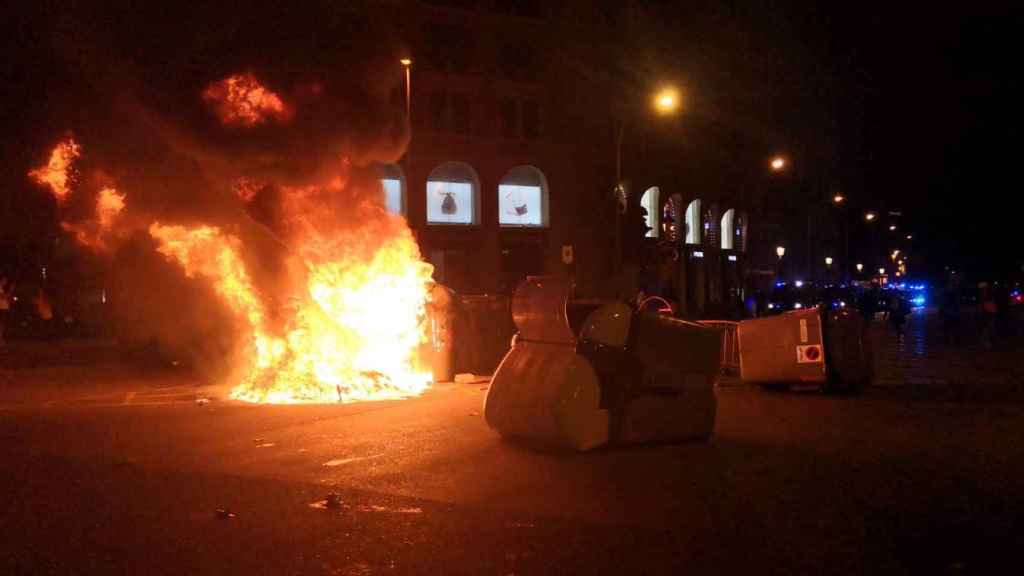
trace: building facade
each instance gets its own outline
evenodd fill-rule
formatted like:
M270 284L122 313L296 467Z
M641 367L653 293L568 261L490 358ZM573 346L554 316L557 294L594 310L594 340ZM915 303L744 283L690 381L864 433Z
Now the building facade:
M674 271L656 289L681 302L681 312L692 317L721 311L727 301L742 299L743 256L747 248L747 217L734 193L723 193L723 186L684 184L690 163L668 162L674 169L664 170L665 158L644 159L642 146L637 146L623 175L630 190L626 214L617 214L614 198L617 130L622 122L621 100L614 90L617 74L604 68L621 57L621 45L616 40L623 11L605 12L588 2L453 1L376 3L396 23L395 106L407 106L411 117L411 143L398 164L380 167L390 209L404 214L417 237L424 257L435 266L435 279L462 293L508 293L528 274L574 275L581 295L613 295L620 289L618 247L622 252L629 275L641 268L667 268L642 254L667 255ZM398 61L409 59L408 71Z

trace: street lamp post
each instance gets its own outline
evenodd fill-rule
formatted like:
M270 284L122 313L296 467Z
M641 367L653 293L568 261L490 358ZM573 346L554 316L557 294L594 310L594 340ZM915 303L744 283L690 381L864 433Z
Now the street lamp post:
M622 168L622 152L624 139L627 126L627 121L625 117L619 123L616 139L615 156L615 185L613 191L616 210L615 225L615 251L614 264L617 272L621 268L622 252L622 245L621 232L622 218L628 207L628 193L623 183ZM676 113L679 107L680 98L677 89L667 86L653 95L653 108L659 115L670 115Z
M782 274L782 261L784 254L785 256L786 248L780 245L776 247L776 254L778 258L777 267L777 278L781 278Z
M399 63L404 67L405 83L406 108L407 118L411 127L411 68L412 60L409 58L402 58Z

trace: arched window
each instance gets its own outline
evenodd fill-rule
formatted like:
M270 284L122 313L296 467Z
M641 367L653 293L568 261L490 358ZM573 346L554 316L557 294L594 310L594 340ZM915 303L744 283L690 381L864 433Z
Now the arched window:
M721 249L726 250L732 250L736 246L734 229L735 217L735 209L728 209L721 218Z
M663 237L667 240L673 243L679 242L684 236L684 227L681 222L681 215L683 214L681 194L672 194L664 204L662 208L661 217L661 225Z
M544 227L548 225L548 191L546 179L541 171L531 166L519 166L510 170L498 185L498 217L500 226L515 227Z
M472 167L462 162L447 162L434 169L429 175L426 185L427 224L476 225L479 220L479 186L476 174Z
M380 166L379 170L380 174L380 181L383 186L385 206L388 212L402 215L406 215L407 206L406 197L406 187L404 173L401 167L397 164L386 164Z
M718 211L717 205L712 205L704 209L704 214L702 223L703 235L702 244L710 247L719 245L718 234Z
M658 187L650 187L643 194L640 201L641 206L646 210L645 223L650 229L645 236L656 238L660 236L660 217L661 213L660 196L660 191Z
M685 220L686 228L685 243L697 245L701 243L701 239L703 234L702 226L701 199L694 199L688 206L686 210Z

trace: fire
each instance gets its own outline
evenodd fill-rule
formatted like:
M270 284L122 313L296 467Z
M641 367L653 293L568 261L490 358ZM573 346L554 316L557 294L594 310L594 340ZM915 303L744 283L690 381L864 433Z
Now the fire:
M270 119L280 122L288 120L291 116L291 112L278 95L265 87L250 73L231 76L210 85L203 93L203 97L213 108L215 112L224 124L252 127L265 122Z
M251 202L256 196L259 191L266 184L247 178L238 178L232 186L232 190L239 199L246 203Z
M307 181L284 183L253 178L245 172L217 174L242 202L258 204L234 214L210 210L220 226L207 222L184 225L141 212L139 206L148 206L144 189L133 203L134 213L128 213L127 196L101 170L83 190L97 191L93 211L80 195L62 206L63 227L81 243L99 252L112 252L116 240L129 239L132 226L145 223L159 253L193 279L209 284L233 320L224 334L235 336L229 353L231 397L245 401L274 403L341 402L404 398L420 394L430 386L431 374L417 363L427 340L427 307L432 286L432 267L422 261L417 244L405 220L384 209L377 178L342 154L332 173L328 165ZM201 96L226 126L251 127L271 121L287 122L293 110L251 74L238 74L209 85ZM38 183L48 186L62 204L78 181L74 165L82 149L70 138L55 148L47 165L28 173ZM242 233L268 234L274 248L265 248L258 236L247 247ZM262 266L264 257L274 266Z
M101 231L109 231L116 219L124 209L126 196L112 187L102 188L98 194L96 208L97 218Z
M126 195L118 192L114 187L106 187L100 190L96 198L95 218L78 221L61 221L61 228L73 235L77 242L97 252L107 251L110 247L109 242L111 235L116 235L114 228L115 223L125 208Z
M70 187L74 180L74 170L73 163L80 157L80 147L74 139L69 137L55 146L51 153L47 164L29 172L28 176L40 185L49 187L58 202L63 202L69 195L71 191Z
M340 242L315 246L305 245L294 258L301 277L299 293L293 294L286 309L273 311L284 319L271 324L264 300L253 285L240 255L242 246L239 239L211 226L186 227L152 224L149 234L158 241L160 253L182 266L187 276L208 278L246 332L242 362L231 397L247 401L276 403L339 402L403 398L420 394L430 385L431 374L418 371L414 361L419 346L425 339L424 317L430 280L431 266L420 261L418 248L407 228L364 252L355 234ZM346 247L341 250L327 249L326 245Z

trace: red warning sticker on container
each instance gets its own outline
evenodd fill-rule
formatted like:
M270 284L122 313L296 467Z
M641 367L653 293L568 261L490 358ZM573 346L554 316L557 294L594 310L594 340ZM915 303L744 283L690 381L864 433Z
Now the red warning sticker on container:
M823 361L821 345L800 345L796 347L797 349L797 363L819 363Z

